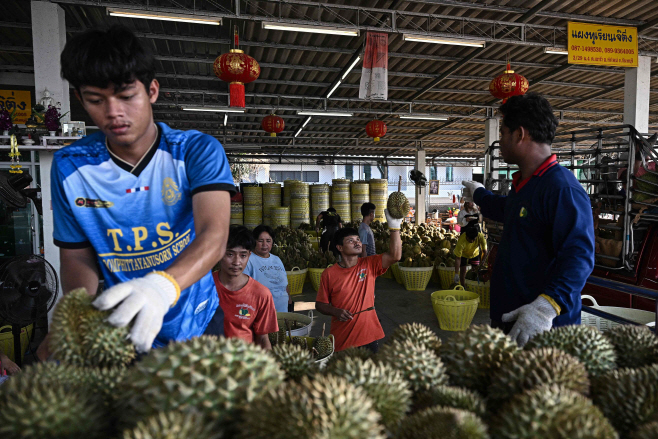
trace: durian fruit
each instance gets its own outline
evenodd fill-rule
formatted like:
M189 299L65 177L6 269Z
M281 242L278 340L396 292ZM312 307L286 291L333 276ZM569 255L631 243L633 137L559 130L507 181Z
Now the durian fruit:
M483 418L487 410L484 400L478 393L464 388L443 385L437 386L417 394L414 403L414 407L417 411L436 406L449 407L469 411Z
M294 337L290 337L290 344L294 346L297 346L303 349L308 349L308 344L305 338L300 336L292 336Z
M389 338L389 342L409 340L415 343L418 343L435 352L438 354L441 345L441 341L435 333L435 332L425 325L418 323L408 323L399 326L395 329Z
M411 402L411 392L407 382L399 371L386 364L378 364L370 359L364 360L349 357L332 364L327 368L327 372L346 379L349 383L353 384L364 390L372 400L374 409L380 413L382 424L390 431L394 431L400 421L409 410Z
M410 210L410 206L409 202L407 198L401 191L401 176L398 185L398 191L391 193L387 201L387 207L389 215L394 218L405 218L409 214Z
M333 341L332 337L327 336L327 337L321 336L323 337L316 337L313 343L313 348L318 352L318 358L323 358L331 354L333 347Z
M584 325L572 325L568 326L558 327L535 336L526 344L526 349L531 349L543 347L551 347L559 349L575 357L585 365L590 376L593 377L600 375L616 367L616 358L614 348L611 342L597 329L593 327Z
M270 333L268 334L268 338L272 347L273 348L277 346L278 344L278 332L274 332L276 333Z
M383 430L379 423L380 415L373 407L373 403L364 390L350 383L346 379L330 376L318 376L312 380L305 378L299 384L295 383L279 387L261 395L246 407L244 418L250 420L241 424L240 439L289 439L294 438L317 439L384 439Z
M140 422L132 429L128 429L123 432L123 439L180 439L184 438L197 439L221 439L223 436L222 431L217 429L212 423L204 419L200 415L170 411L168 412L160 412Z
M364 360L373 358L375 355L372 351L366 348L360 347L352 347L339 351L335 352L332 356L328 361L327 366L334 362L350 357L358 358Z
M624 436L632 431L640 425L654 420L658 413L658 364L635 369L628 368L613 370L599 377L592 382L592 398L596 404L610 420L617 430Z
M110 429L110 416L104 407L102 399L92 392L82 378L84 370L74 366L51 363L40 363L33 366L28 366L19 374L14 376L3 385L0 394L0 437L7 438L106 438Z
M469 411L445 407L433 407L411 415L403 420L395 437L397 439L489 439L486 425L477 415Z
M136 355L134 346L127 337L129 332L129 327L116 328L105 321L112 311L99 311L91 305L94 297L87 294L86 289L82 288L70 291L62 298L55 309L51 326L49 347L57 359L67 364L82 366L101 367L125 367L133 361Z
M429 389L439 385L447 384L448 378L444 365L439 357L433 352L423 346L408 340L404 341L395 341L392 343L384 345L378 354L377 358L382 362L389 364L395 369L401 372L404 377L408 382L412 391L417 392Z
M618 439L618 435L600 410L588 399L580 394L556 385L549 385L536 388L515 396L510 402L501 409L491 423L491 434L493 438L500 439Z
M613 344L616 355L617 367L631 367L635 368L658 363L658 338L647 326L629 325L620 325L613 328L604 334L610 341Z
M278 386L284 380L284 375L273 356L256 346L240 339L209 336L202 336L183 342L174 342L160 349L153 350L129 370L123 381L121 399L124 404L125 422L129 425L161 411L202 412L221 424L224 420L231 421L236 411L248 404L258 395Z
M560 350L552 348L541 348L521 352L502 365L493 376L488 390L489 400L489 406L495 411L516 394L547 384L555 384L587 396L589 392L590 384L585 366L572 356Z
M305 376L312 376L317 372L318 368L312 356L311 352L296 345L289 344L287 345L279 345L272 349L272 353L280 367L285 373L288 379L298 381Z
M509 361L514 355L520 352L517 344L508 337L499 329L493 328L487 325L470 326L466 331L453 334L440 349L441 358L446 366L452 384L479 392L482 395L486 395L492 376L504 363Z
M658 438L658 421L645 424L640 427L633 432L630 437L632 439L654 439Z

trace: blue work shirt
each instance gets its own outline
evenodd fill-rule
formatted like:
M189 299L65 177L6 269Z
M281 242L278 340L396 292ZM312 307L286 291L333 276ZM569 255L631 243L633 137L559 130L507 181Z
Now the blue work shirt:
M580 324L581 292L593 268L595 243L591 205L588 195L571 172L557 163L556 155L551 155L528 180L520 181L520 172L513 174L513 187L508 196L496 195L484 188L477 189L474 194L474 200L485 217L504 223L504 229L493 269L491 281L491 320L502 322L502 315L532 302L541 294L549 295L560 307L562 312L553 320L553 326Z

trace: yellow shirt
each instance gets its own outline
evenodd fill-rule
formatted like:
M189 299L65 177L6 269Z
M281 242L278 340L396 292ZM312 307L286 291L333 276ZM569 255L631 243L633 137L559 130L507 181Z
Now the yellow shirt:
M474 242L468 242L467 237L465 232L460 237L456 245L453 253L457 257L463 257L467 259L472 259L480 254L480 247L484 253L487 251L487 244L483 233L479 233L478 236Z

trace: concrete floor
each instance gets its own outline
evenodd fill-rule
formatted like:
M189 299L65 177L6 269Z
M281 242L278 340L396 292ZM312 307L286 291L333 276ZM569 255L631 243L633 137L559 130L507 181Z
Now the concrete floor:
M431 293L441 288L431 280L426 291L408 291L394 280L378 277L376 283L376 291L375 308L387 338L396 327L402 324L416 322L426 325L436 332L439 337L444 340L450 337L454 332L441 330L430 299ZM326 334L329 333L331 317L322 315L314 309L316 294L309 281L304 285L303 294L293 296L296 312L307 313L309 309L313 310L314 318L311 334L313 337L321 335L323 324L326 324ZM472 321L472 325L489 324L489 309L478 309Z

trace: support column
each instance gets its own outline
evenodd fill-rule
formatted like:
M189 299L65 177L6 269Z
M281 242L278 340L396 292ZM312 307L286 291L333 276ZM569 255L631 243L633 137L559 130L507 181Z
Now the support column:
M499 140L500 130L500 118L496 117L492 117L485 120L485 148L489 148L492 143ZM494 159L499 156L499 150L495 150L493 154L487 154L485 157L485 169L484 171L485 185L489 189L493 189L486 183L491 179L498 179L498 171L492 171L492 168L497 168L499 165L499 161Z
M623 123L633 125L639 133L648 133L649 111L651 59L649 56L638 56L638 68L626 68L625 73L624 96L624 108Z
M68 82L63 80L60 75L60 56L66 42L65 14L63 9L55 3L43 1L31 1L32 36L33 40L35 101L39 101L47 87L55 103L60 102L62 114L70 111L69 88ZM41 187L42 193L44 244L44 256L57 272L59 277L60 269L59 249L53 244L53 233L54 227L52 209L50 175L53 153L41 151L39 155L40 161ZM52 317L52 310L49 314L49 322Z
M427 188L420 186L415 186L415 219L416 225L423 223L425 223L426 215L425 195ZM418 146L415 158L415 169L424 173L426 166L426 153L422 146Z

